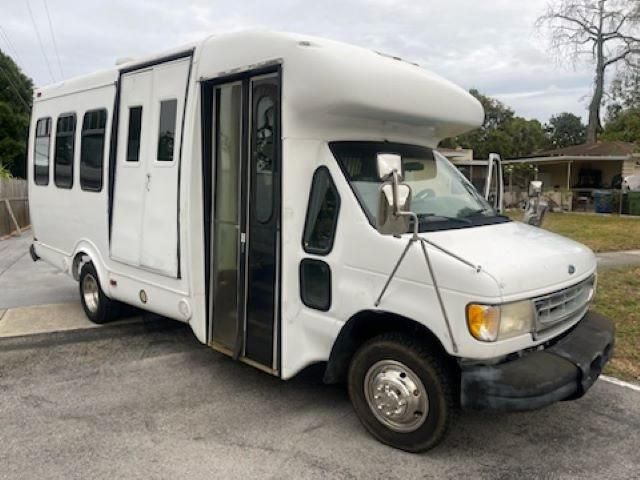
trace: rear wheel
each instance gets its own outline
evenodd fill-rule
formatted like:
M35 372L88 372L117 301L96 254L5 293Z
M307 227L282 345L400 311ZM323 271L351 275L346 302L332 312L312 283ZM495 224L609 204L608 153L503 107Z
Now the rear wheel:
M117 305L104 294L100 285L98 275L93 264L89 262L83 265L79 277L79 286L81 302L86 315L91 321L98 324L102 324L116 318L115 312Z
M390 333L378 336L365 343L354 355L349 370L349 394L356 413L367 430L380 441L393 447L412 452L420 452L432 448L443 440L454 412L454 377L443 358L427 349L422 343L402 334Z

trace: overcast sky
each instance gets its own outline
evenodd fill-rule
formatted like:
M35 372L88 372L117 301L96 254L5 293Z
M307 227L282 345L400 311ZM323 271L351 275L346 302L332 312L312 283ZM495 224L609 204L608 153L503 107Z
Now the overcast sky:
M587 65L560 64L549 54L545 40L534 28L535 19L544 11L547 0L446 0L274 0L270 1L244 0L46 0L61 61L62 74L58 63L43 0L28 0L51 70L47 67L27 5L27 0L0 0L0 48L15 57L20 66L39 86L52 82L52 76L57 80L112 67L117 58L139 56L164 50L208 35L253 28L263 28L304 33L340 40L397 55L426 67L467 88L474 87L505 102L521 116L547 121L551 114L567 111L585 117L592 73Z

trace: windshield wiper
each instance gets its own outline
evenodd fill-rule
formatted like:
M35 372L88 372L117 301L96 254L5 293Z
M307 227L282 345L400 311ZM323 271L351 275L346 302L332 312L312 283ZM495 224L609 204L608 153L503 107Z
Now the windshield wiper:
M460 218L466 218L471 217L482 214L487 213L491 211L491 209L485 208L481 208L474 210L467 213L462 217Z
M472 224L472 221L466 218L454 217L439 215L432 213L426 213L422 214L417 215L421 223L423 221L427 222L450 221L467 224Z

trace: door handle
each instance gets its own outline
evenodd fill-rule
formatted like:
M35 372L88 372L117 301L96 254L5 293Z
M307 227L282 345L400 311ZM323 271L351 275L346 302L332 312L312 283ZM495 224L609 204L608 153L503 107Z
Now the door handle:
M147 173L146 176L146 185L145 187L148 193L150 191L151 175L152 174Z
M243 253L245 252L246 242L246 234L245 232L241 232L240 235L240 240L241 252Z

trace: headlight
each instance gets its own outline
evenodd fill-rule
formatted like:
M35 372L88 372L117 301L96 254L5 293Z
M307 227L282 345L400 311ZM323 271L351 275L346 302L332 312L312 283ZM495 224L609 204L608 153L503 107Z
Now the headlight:
M470 332L473 337L479 340L487 342L493 342L497 340L502 340L531 332L534 324L534 310L532 301L528 300L524 301L499 305L468 304L467 308L467 324Z

